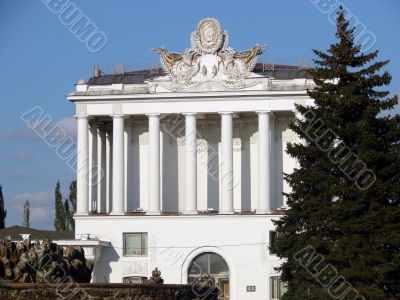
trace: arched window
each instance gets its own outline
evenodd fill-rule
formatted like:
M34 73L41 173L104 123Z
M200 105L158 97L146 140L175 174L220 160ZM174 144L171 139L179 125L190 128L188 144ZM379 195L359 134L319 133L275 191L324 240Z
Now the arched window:
M188 283L193 284L200 280L206 279L208 278L214 282L215 286L220 289L220 299L229 299L229 268L227 264L223 258L219 255L211 252L205 252L195 257L192 261L189 266L188 273Z

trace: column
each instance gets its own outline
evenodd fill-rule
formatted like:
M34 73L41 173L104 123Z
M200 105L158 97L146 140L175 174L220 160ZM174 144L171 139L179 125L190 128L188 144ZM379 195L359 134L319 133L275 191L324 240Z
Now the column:
M197 214L197 138L196 117L196 113L186 113L185 116L185 136L186 158L186 191L185 207L184 214Z
M233 214L233 167L233 127L232 112L221 112L221 161L220 183L221 185L221 204L219 210L220 213L225 214Z
M270 111L259 111L258 114L258 174L259 181L258 186L258 198L259 204L258 208L257 213L264 214L270 212L270 180L271 182L270 173Z
M148 114L149 122L149 144L148 167L148 175L149 191L148 193L149 197L149 203L148 214L156 215L160 214L160 119L160 114Z
M97 142L98 142L97 153L97 162L98 174L97 197L98 195L97 202L97 213L106 212L106 180L107 176L106 161L106 157L107 152L106 147L106 133L105 128L98 127L98 131Z
M77 178L77 208L76 215L87 215L89 206L89 184L88 180L89 166L89 151L88 147L89 143L88 138L88 115L81 115L77 117Z
M89 211L97 211L97 200L98 179L97 160L98 148L97 150L98 145L97 134L97 124L92 121L90 125L89 136Z
M124 215L124 115L113 115L113 153L112 157L113 163L112 186L113 184L112 201L112 210L111 214L116 215Z
M113 143L112 128L108 128L106 132L106 213L110 213L112 209L112 203L113 183L112 185L113 179L113 175L112 177L113 169L113 164L112 160L113 154L113 149L112 145Z
M275 147L275 124L276 116L275 114L271 112L270 115L270 138L269 136L270 144L270 197L270 202L271 204L270 209L272 209L273 204L275 204L277 200L277 198L281 196L276 194L276 189L277 191L276 184L277 179L276 176L277 172L276 171L276 161L275 152L276 154Z
M125 189L124 196L124 210L127 211L131 210L138 208L133 206L134 191L133 168L133 126L132 121L125 121L124 139L124 143L125 147L124 154L124 178L125 176L124 185Z

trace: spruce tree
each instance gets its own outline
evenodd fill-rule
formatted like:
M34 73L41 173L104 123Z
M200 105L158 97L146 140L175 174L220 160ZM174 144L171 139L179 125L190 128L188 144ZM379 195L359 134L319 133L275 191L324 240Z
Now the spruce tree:
M65 218L65 214L61 191L60 188L60 181L57 181L57 182L55 190L55 217L54 226L56 230L57 231L61 231L66 230L65 225L66 225Z
M375 61L379 51L363 54L354 42L353 32L341 8L337 17L337 41L325 52L314 50L316 67L310 72L317 87L307 93L314 99L315 107L296 106L301 116L290 126L303 142L289 144L287 152L299 162L293 173L285 176L293 191L286 195L289 208L284 216L276 222L278 236L273 250L284 262L280 268L281 278L287 285L288 289L282 299L386 299L400 299L400 186L399 115L389 115L399 99L391 95L383 88L391 82L390 74L381 70L389 61Z
M4 199L2 189L2 185L0 185L0 229L6 228L5 227L5 221L7 213L7 211L5 209L4 203Z

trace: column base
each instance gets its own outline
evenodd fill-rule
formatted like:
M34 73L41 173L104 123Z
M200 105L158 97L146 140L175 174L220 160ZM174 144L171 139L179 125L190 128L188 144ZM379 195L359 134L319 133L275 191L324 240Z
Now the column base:
M234 214L234 211L219 211L218 214Z
M113 211L108 214L110 215L125 215L125 212L121 211Z
M270 214L271 212L271 210L256 210L256 214Z
M161 212L159 211L153 212L150 211L146 212L146 215L153 215L158 216L156 215L161 215Z
M198 213L198 211L183 211L182 214L185 215L197 215Z

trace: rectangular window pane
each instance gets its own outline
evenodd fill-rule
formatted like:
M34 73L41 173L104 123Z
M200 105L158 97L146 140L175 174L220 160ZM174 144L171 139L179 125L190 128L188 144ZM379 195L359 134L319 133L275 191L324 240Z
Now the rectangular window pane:
M278 277L271 277L270 280L271 295L271 299L275 300L279 299L278 284Z
M146 278L146 277L135 276L131 276L129 277L124 277L123 279L123 283L136 284L142 284Z
M147 234L142 234L142 245L141 243L142 249L142 255L148 255L148 238Z
M269 233L270 253L271 254L275 254L273 250L270 249L275 245L277 236L277 232L275 231L270 231Z
M127 234L124 234L124 255L131 256L147 255L147 233L131 233Z

